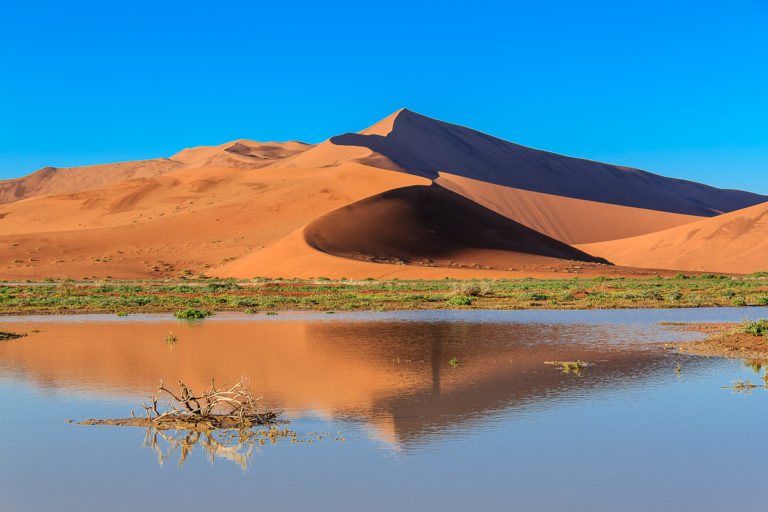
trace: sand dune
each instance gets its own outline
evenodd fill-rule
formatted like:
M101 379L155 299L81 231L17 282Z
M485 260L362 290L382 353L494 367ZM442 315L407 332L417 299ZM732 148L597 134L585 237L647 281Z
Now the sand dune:
M635 169L564 156L519 145L464 127L443 122L403 109L364 131L332 137L329 142L335 145L367 150L384 157L406 172L434 179L442 172L493 184L553 195L682 214L709 216L746 207L766 201L768 197L743 191L719 189L693 182L665 177ZM318 146L302 155L300 161L321 165L333 165L333 161L322 162L321 153L330 153L327 148ZM332 154L340 162L341 151Z
M768 271L768 202L762 204L677 227L646 235L606 242L577 245L580 249L607 258L621 265L718 272L749 273L757 271Z
M155 177L180 168L222 167L250 169L259 168L279 160L306 150L313 146L297 142L280 143L276 142L264 143L245 140L239 140L216 146L206 146L184 150L169 158L164 158L77 167L47 167L23 177L9 180L0 180L0 203L6 203L43 195L75 193L94 189L129 179Z
M440 173L436 183L496 212L544 234L568 244L590 243L641 235L696 221L707 217L679 214L565 197L503 186L453 175Z

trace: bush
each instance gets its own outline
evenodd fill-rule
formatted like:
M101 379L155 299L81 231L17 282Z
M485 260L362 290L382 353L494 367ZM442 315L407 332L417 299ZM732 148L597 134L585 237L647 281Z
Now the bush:
M549 298L547 294L532 292L521 293L520 298L522 300L526 300L537 301L546 300Z
M485 282L467 281L469 282L459 282L453 285L453 292L457 295L476 297L491 293L491 288L489 283Z
M666 299L671 302L676 302L682 299L683 298L683 294L679 292L673 292L668 294L667 293Z
M472 306L472 301L469 297L456 295L458 296L453 296L448 299L448 305L461 306Z
M200 310L193 308L186 308L188 309L178 311L173 315L179 319L201 319L213 314L212 312L205 310Z
M242 287L232 282L225 283L209 283L202 289L206 292L233 291L242 290Z
M754 336L765 336L768 340L768 319L761 319L753 322L748 322L744 325L743 332L750 334Z
M756 304L758 306L768 306L768 296L764 296L757 299Z

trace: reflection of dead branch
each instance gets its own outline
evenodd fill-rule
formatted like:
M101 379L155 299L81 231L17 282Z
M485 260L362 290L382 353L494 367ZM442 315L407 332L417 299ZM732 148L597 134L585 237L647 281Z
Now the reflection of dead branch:
M179 466L183 466L189 454L196 445L201 446L204 450L213 465L217 455L234 462L244 471L248 468L251 462L255 441L251 436L239 436L237 443L233 443L231 439L227 440L218 439L212 432L202 432L182 431L175 434L170 434L148 427L145 438L144 445L152 448L157 453L158 463L162 466L166 460L179 450ZM160 440L165 441L165 447L161 446Z

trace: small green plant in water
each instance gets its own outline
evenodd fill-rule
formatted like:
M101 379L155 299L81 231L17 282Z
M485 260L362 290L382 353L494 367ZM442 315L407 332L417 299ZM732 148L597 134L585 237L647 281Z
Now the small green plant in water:
M128 316L128 313L126 312L120 312L116 313L116 316L120 317L124 317Z
M449 360L449 364L454 368L455 368L459 365L460 361L455 357L454 357Z
M6 341L23 337L26 334L20 334L12 332L4 332L0 331L0 341Z
M266 315L270 316L274 316L277 315L277 312L273 311L270 311L266 312Z
M200 310L193 308L186 308L188 309L178 311L173 315L179 319L202 319L212 314L212 312L205 310Z

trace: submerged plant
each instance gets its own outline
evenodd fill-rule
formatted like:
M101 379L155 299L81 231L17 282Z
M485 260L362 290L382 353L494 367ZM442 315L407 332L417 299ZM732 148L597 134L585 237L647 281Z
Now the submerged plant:
M544 364L557 366L560 367L563 373L573 373L577 375L581 375L582 370L587 367L592 365L590 363L581 361L580 359L576 361L545 361Z
M170 331L170 333L165 337L165 341L169 346L173 346L178 341L178 337L172 332L174 331Z
M460 364L460 361L455 357L454 357L449 360L449 365L450 365L455 368Z
M179 319L200 319L204 318L213 314L212 312L205 310L200 310L193 308L188 308L186 309L177 311L174 316Z

